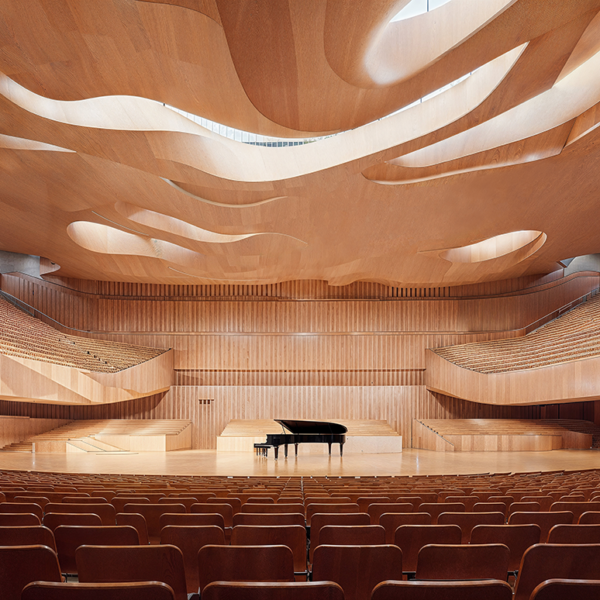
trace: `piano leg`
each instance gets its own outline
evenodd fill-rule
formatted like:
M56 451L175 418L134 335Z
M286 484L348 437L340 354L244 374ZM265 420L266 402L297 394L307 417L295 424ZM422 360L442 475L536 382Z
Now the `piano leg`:
M297 458L298 452L298 445L297 443L293 445L295 445L295 455Z
M287 459L288 457L288 444L285 444L284 447L285 458Z
M275 460L279 460L278 459L279 446L274 446L275 458Z
M331 456L331 452L332 444L331 442L328 442L329 450L329 456Z
M340 443L340 456L343 456L343 443Z

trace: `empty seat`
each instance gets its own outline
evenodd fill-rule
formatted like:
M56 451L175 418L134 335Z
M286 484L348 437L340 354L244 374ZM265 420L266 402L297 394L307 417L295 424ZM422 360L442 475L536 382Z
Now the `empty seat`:
M228 504L232 506L233 516L241 511L241 502L239 498L225 497L227 498L210 498L206 500L206 503L211 504L211 503Z
M408 573L416 572L418 555L421 548L429 544L448 544L453 545L460 544L462 536L461 528L456 525L404 525L397 528L393 542L402 550L404 571Z
M139 544L139 537L136 529L130 526L71 526L61 525L54 530L59 562L62 573L77 574L77 567L75 559L76 550L83 545L110 546L130 546Z
M148 530L148 534L150 543L158 543L161 528L160 523L160 516L166 513L185 513L187 508L182 504L126 504L123 510L124 513L136 513L144 516Z
M562 511L568 511L573 513L573 522L577 523L582 513L592 511L600 511L600 502L584 502L562 501L552 503L551 512Z
M31 513L36 515L41 521L43 517L43 511L42 507L38 504L31 502L2 502L0 505L0 513Z
M368 508L373 504L387 503L391 503L391 499L386 496L362 496L358 497L356 502L359 507L359 512L368 512Z
M600 544L580 545L548 544L537 544L528 549L523 557L515 588L514 600L528 600L536 587L541 583L552 578L600 580Z
M600 511L590 511L582 513L578 521L579 524L600 524Z
M386 539L385 543L389 544L393 544L396 530L400 525L432 525L432 519L430 513L386 513L380 516L380 525L383 526L386 532Z
M464 495L462 496L447 496L445 499L445 503L461 503L465 505L465 512L473 512L473 508L475 504L481 501L479 496L471 496Z
M319 546L320 540L320 532L323 527L329 525L342 525L357 526L370 524L370 519L368 513L321 513L313 516L310 532L309 562L311 562L315 548Z
M176 498L164 497L158 500L158 504L181 504L185 506L186 512L190 512L192 505L198 502L195 497L178 497Z
M527 549L533 545L539 543L541 530L539 526L534 524L527 525L476 525L471 532L470 543L477 544L503 544L509 548L510 554L508 572L518 571L522 557Z
M31 503L38 504L42 509L51 501L47 497L41 496L36 496L30 495L24 496L19 495L14 497L13 502L18 503Z
M464 545L425 545L419 552L416 571L416 578L420 580L442 580L493 579L506 580L510 556L510 550L502 544Z
M332 581L339 584L344 592L345 600L369 600L374 587L383 581L402 579L402 551L395 545L367 545L345 546L321 545L314 551L312 577L313 581Z
M196 513L200 514L204 513L215 514L220 514L224 521L225 528L231 528L233 525L233 510L230 504L222 503L218 504L214 503L197 503L191 506L191 513ZM251 505L254 506L264 506L262 505Z
M91 513L45 513L43 521L44 525L53 531L61 525L102 526L102 520L98 515Z
M572 525L556 525L550 530L547 541L553 544L600 544L600 525L594 524L576 524Z
M39 581L26 585L21 595L21 600L175 600L172 588L164 583L153 581L146 582L108 583L54 583Z
M503 581L387 581L378 585L373 592L370 600L483 600L512 600L512 590L509 584Z
M305 526L305 519L304 514L296 513L282 513L278 514L260 513L239 513L233 517L233 526L244 525L294 525Z
M214 525L203 526L195 525L168 525L162 528L160 535L160 544L170 544L179 548L183 555L185 571L187 591L188 593L197 593L199 587L198 568L198 553L201 548L207 545L225 545L224 528Z
M306 518L307 526L311 526L312 515L332 513L338 514L351 513L353 514L360 513L358 505L353 503L339 504L313 504L308 505L306 509ZM282 507L286 505L278 505Z
M96 496L97 497L81 496L63 496L62 503L87 504L94 504L105 503L106 501L104 498Z
M86 545L78 548L76 552L76 562L80 583L94 583L158 581L167 584L173 589L175 600L187 600L185 573L182 553L177 547L169 545L125 546L98 546Z
M472 529L478 525L503 525L505 521L503 513L498 512L484 513L486 512L455 513L449 512L440 514L437 521L438 525L458 525L461 529L462 534L461 543L468 543Z
M423 503L417 507L416 512L425 512L430 514L432 518L432 523L437 523L437 519L439 515L445 512L465 512L465 505L461 503Z
M115 525L116 521L116 512L114 506L108 503L88 504L74 504L48 503L45 508L45 513L84 513L95 514L99 516L103 525Z
M56 553L49 547L42 545L27 545L29 546L0 547L0 587L2 600L20 600L21 592L26 585L35 581L61 582L62 578Z
M294 567L292 551L286 546L279 545L273 546L225 546L209 545L202 548L198 554L199 576L201 594L208 584L215 581L249 581L270 582L294 581Z
M300 582L296 583L284 582L279 583L263 582L259 583L247 582L214 582L205 587L202 596L203 600L323 600L344 600L344 595L340 586L332 582Z
M532 501L526 502L520 501L522 502L514 502L509 506L507 514L510 515L515 512L539 512L541 509L540 503Z
M139 543L141 545L145 545L149 544L149 539L147 525L145 518L141 515L137 513L117 513L116 518L116 525L128 525L134 527L138 533Z
M41 519L36 515L32 513L0 513L0 526L32 526L41 524Z
M582 600L597 600L600 596L600 581L590 580L549 579L538 585L531 595L530 600L563 600L567 599Z
M380 525L379 520L381 515L387 513L413 513L413 505L409 503L374 503L369 505L367 511L370 517L371 523L373 525Z
M49 528L39 525L34 525L30 526L0 526L0 546L40 545L48 546L56 552L56 546L53 533Z
M480 502L475 504L473 508L473 512L500 512L505 515L508 511L508 505L504 502Z
M569 512L517 512L510 515L508 520L508 524L537 524L540 528L540 543L546 542L550 529L554 526L560 524L573 524L573 513Z
M305 509L303 504L247 504L247 503L242 506L241 512L246 513L268 513L272 514L277 513L298 513L305 514Z
M385 545L385 529L379 525L349 526L345 525L339 526L327 525L321 529L319 539L319 545Z
M161 530L165 527L170 525L203 526L217 526L224 530L224 520L222 515L217 513L163 513L159 519L159 525Z
M116 513L122 513L124 508L126 504L150 504L150 500L148 498L120 496L116 496L112 498L110 503L115 507Z

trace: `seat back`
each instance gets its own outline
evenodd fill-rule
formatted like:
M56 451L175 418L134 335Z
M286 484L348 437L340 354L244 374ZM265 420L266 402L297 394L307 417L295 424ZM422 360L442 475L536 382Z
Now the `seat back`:
M159 524L161 531L165 527L170 525L193 526L217 526L224 530L224 520L222 515L218 513L163 513L159 519Z
M471 532L470 543L475 544L503 544L509 548L510 555L508 571L515 571L519 569L520 564L523 555L528 548L535 544L539 543L541 530L539 526L535 524L525 524L521 525L476 525Z
M540 511L549 511L551 506L554 502L553 496L543 495L526 495L521 498L520 502L537 502L540 506Z
M269 546L237 546L209 545L203 547L198 553L199 579L201 594L208 584L215 581L253 581L270 582L294 581L294 573L293 552L286 546L281 545Z
M370 517L371 525L380 525L379 520L382 514L389 513L413 513L413 505L410 503L374 503L369 505L367 511Z
M385 545L385 530L382 526L378 525L350 526L346 525L329 525L322 528L320 532L319 541L320 545Z
M198 502L195 497L177 497L175 498L171 497L164 497L158 500L158 504L182 504L186 507L186 512L190 512L192 505ZM225 499L218 499L221 500Z
M212 503L227 504L231 505L233 514L234 515L240 512L242 503L239 498L226 497L228 498L210 498L206 500L206 503L210 504Z
M98 526L102 525L102 520L97 514L89 513L45 513L43 521L43 525L54 531L58 526L65 525Z
M513 502L508 508L507 514L510 515L515 512L539 512L541 509L540 503L534 501L530 501L526 502L520 501L522 502Z
M505 522L504 514L500 512L483 513L475 512L453 513L449 512L440 514L437 521L438 525L458 525L461 529L462 534L461 543L468 543L472 529L477 525L503 525Z
M420 549L429 544L446 544L455 545L461 543L462 535L460 527L456 525L402 525L396 529L394 540L395 545L401 549L403 557L404 572L415 572L417 568L417 561Z
M36 515L41 521L43 517L43 511L42 507L38 504L33 502L2 502L0 505L0 513L31 513Z
M26 586L21 595L21 600L174 600L174 594L172 588L166 584L154 581L143 582L111 583L53 583L41 581L37 581Z
M95 514L99 516L102 522L102 525L115 525L116 521L116 512L113 505L105 502L101 503L93 504L73 504L51 503L47 504L45 508L45 513L82 513Z
M425 545L419 552L416 571L416 578L420 580L443 580L492 579L505 580L507 576L510 554L509 548L502 544L462 545L434 545Z
M279 583L265 582L258 583L252 582L214 582L205 587L202 596L203 600L255 600L259 598L263 600L344 600L344 595L340 586L332 582L301 582L297 583L283 582Z
M13 526L31 526L40 525L42 521L36 514L30 513L0 513L0 526L10 527Z
M87 504L94 504L105 503L106 499L97 496L93 497L87 496L63 496L62 503Z
M432 519L430 513L384 513L380 518L380 525L383 526L386 532L386 544L393 544L396 530L400 525L432 525Z
M323 527L329 525L339 525L358 526L370 524L370 519L368 513L318 513L313 515L310 531L310 539L309 562L312 562L315 548L319 546L320 540L320 532Z
M540 543L546 542L550 529L554 526L560 524L573 524L573 513L566 511L564 512L518 512L511 514L508 520L508 524L537 524L540 528Z
M130 526L75 526L61 525L54 530L59 562L62 573L77 574L77 568L75 557L76 550L83 545L122 546L139 545L139 537L136 529Z
M509 584L503 581L483 581L387 581L378 585L373 592L370 600L427 600L433 598L440 600L482 600L512 600L512 590Z
M590 511L582 513L578 520L578 524L600 524L600 511Z
M0 546L40 545L47 546L56 552L56 546L53 533L49 528L39 525L32 525L30 526L0 526Z
M345 600L369 600L374 587L383 581L402 579L402 553L398 547L393 545L359 545L349 546L321 545L314 551L312 577L313 581L332 581L339 584L344 592Z
M42 509L51 501L47 497L43 496L25 495L14 496L13 502L18 503L31 503L38 504Z
M173 589L175 600L187 600L185 573L182 552L176 547L171 545L123 546L97 546L88 545L79 547L76 551L76 562L80 583L93 583L158 581L167 584Z
M311 527L311 522L313 514L336 513L334 514L355 513L360 513L358 505L354 503L338 504L321 504L311 503L306 508L306 518L307 526ZM284 504L279 506L285 506Z
M173 503L171 504L126 504L123 510L126 513L136 513L141 514L145 518L148 530L149 539L151 543L157 541L160 536L161 527L160 524L160 516L166 513L185 513L187 508L182 504Z
M536 587L541 583L551 578L582 579L600 580L600 544L580 545L550 544L538 544L529 548L524 554L520 568L515 588L514 600L528 600Z
M145 518L141 515L137 513L117 513L116 520L117 525L128 525L134 527L138 533L139 543L141 545L147 545L149 542L148 530Z
M432 523L436 524L439 515L445 512L465 512L465 505L461 503L423 503L418 506L415 512L426 512L430 514L432 518Z
M386 503L391 503L391 498L387 496L378 496L364 496L358 497L356 502L359 507L359 512L368 512L368 508L373 504Z
M191 514L200 514L204 513L215 514L219 514L222 516L224 523L224 527L229 528L233 527L233 510L231 505L226 503L197 503L192 505L191 510ZM263 506L261 505L251 505L254 506Z
M577 523L582 513L592 511L600 511L600 502L559 501L552 504L550 508L551 512L562 511L568 511L574 513L573 522Z
M573 525L556 525L550 531L548 537L548 543L557 544L600 544L600 525L594 524L575 524Z
M473 508L475 504L481 501L479 496L466 495L462 496L450 496L445 497L445 503L461 503L465 505L465 512L473 512Z
M264 525L298 525L304 527L305 525L305 518L304 514L296 513L282 513L278 514L260 513L238 513L233 518L233 526L244 525Z
M267 513L271 514L284 513L299 513L304 514L305 512L304 504L265 504L259 503L249 504L247 503L242 506L241 512L246 513Z
M30 545L28 546L11 546L0 547L0 585L2 600L20 600L21 592L26 585L35 581L58 582L62 581L58 560L55 552L49 547L42 545Z
M116 496L112 498L110 503L114 506L117 514L124 512L124 508L126 504L150 504L150 500L145 497Z
M531 596L531 600L563 600L567 599L586 600L597 600L600 596L600 581L586 580L551 579L545 581L537 586Z
M473 512L500 512L505 515L508 511L508 505L504 502L480 502L475 504L473 508Z
M263 526L257 526L239 525L232 528L231 545L244 546L282 545L286 546L292 550L294 561L294 570L296 574L305 573L307 568L306 561L306 549L307 545L306 530L304 526L295 525L283 526L279 525Z
M207 545L225 545L225 538L223 528L215 525L168 525L162 528L160 535L160 544L169 544L177 547L181 550L183 557L185 570L187 593L197 593L199 587L198 568L198 553L201 548Z

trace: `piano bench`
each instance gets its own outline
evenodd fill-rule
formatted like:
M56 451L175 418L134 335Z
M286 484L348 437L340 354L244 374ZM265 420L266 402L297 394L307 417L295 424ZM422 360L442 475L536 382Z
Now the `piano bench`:
M255 452L257 455L261 455L267 457L268 455L268 449L274 447L270 444L262 443L255 443L254 446Z

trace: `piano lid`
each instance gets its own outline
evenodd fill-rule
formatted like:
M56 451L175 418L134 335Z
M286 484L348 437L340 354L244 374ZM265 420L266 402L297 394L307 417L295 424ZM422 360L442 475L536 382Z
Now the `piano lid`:
M315 421L301 420L275 420L293 434L342 434L347 433L347 428L340 424L336 423Z

